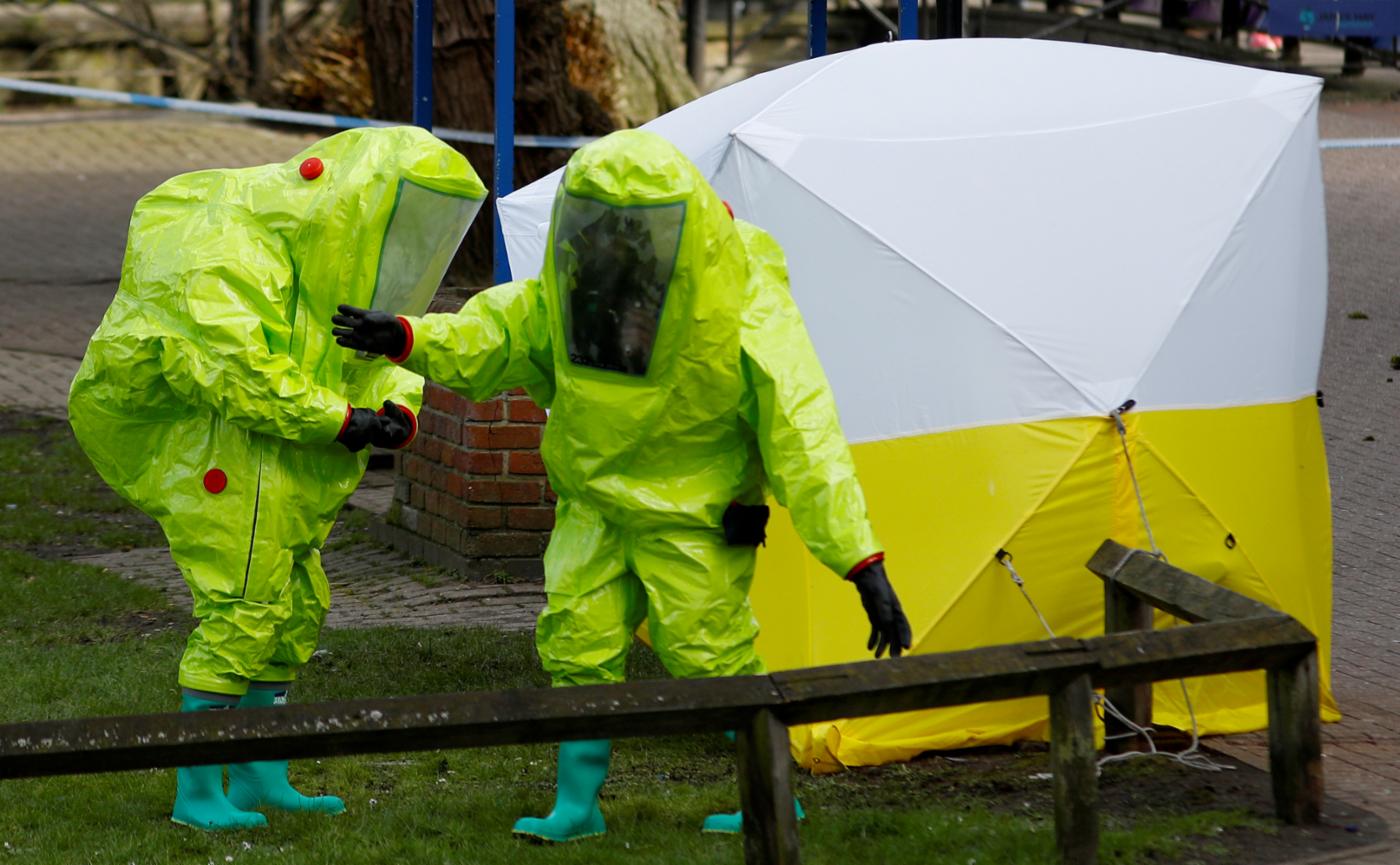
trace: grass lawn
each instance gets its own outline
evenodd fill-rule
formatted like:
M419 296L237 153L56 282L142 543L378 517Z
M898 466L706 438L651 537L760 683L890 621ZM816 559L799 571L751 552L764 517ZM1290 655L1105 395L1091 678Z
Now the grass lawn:
M530 746L311 760L293 763L293 781L306 793L332 792L346 799L349 812L337 817L269 814L269 828L241 833L207 834L168 823L175 772L162 770L0 782L0 863L208 863L268 861L318 863L741 863L740 839L700 835L698 827L706 813L738 807L731 746L718 735L618 741L603 804L610 832L602 839L554 848L515 841L508 832L515 817L546 814L553 799L553 747ZM168 711L177 705L176 667L191 622L152 590L59 558L58 553L152 544L152 526L104 489L60 425L0 414L0 667L8 673L0 693L0 722ZM1014 865L1054 861L1048 783L1031 778L1046 767L1044 752L1004 752L974 769L937 757L908 764L822 777L797 776L798 791L811 817L801 828L806 863L900 862ZM478 629L385 629L325 632L320 652L291 696L297 702L545 685L530 637ZM1104 863L1222 861L1221 833L1240 826L1269 832L1268 824L1240 808L1160 796L1105 815ZM1103 783L1148 788L1179 770L1165 764L1140 762L1106 769ZM635 678L663 675L653 655L639 643L631 664Z

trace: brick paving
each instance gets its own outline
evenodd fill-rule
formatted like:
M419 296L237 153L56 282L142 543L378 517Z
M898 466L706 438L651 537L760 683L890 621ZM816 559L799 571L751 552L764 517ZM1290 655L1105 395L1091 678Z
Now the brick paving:
M330 579L333 602L325 627L344 629L396 626L407 627L441 627L458 626L489 627L504 631L532 631L545 597L539 583L486 584L468 583L445 571L411 561L395 552L369 544L356 544L340 548L333 539L323 552L323 565ZM165 547L140 549L73 558L75 562L108 568L127 578L160 589L179 609L191 610L191 596Z
M1331 295L1321 385L1327 395L1323 418L1331 468L1335 529L1333 682L1346 720L1325 728L1326 773L1331 795L1367 808L1400 827L1400 593L1395 590L1400 553L1400 373L1389 366L1400 352L1400 150L1329 151L1323 156L1331 259ZM312 139L230 123L146 116L138 120L105 114L96 122L77 114L65 119L14 123L8 114L0 122L0 303L0 402L59 414L72 366L61 359L79 357L115 286L129 210L138 196L172 173L210 165L237 165L286 159ZM330 626L469 624L528 630L542 599L538 584L466 584L383 550L357 547L326 552L337 601ZM1321 116L1323 137L1400 136L1400 104L1326 98ZM183 586L163 550L145 550L91 560L166 588L174 598L185 599ZM1212 740L1210 744L1258 766L1268 761L1263 737L1255 735ZM1400 863L1400 849L1384 848L1331 860L1371 865ZM383 481L356 496L360 505L379 512L388 502Z
M1331 275L1328 320L1321 379L1326 405L1322 413L1332 485L1334 526L1334 637L1332 667L1335 692L1345 719L1324 727L1324 772L1329 794L1372 811L1400 831L1400 611L1397 572L1400 561L1400 386L1400 371L1390 369L1390 357L1400 354L1400 248L1400 149L1326 152L1324 158ZM1322 137L1400 137L1400 106L1392 104L1328 102L1322 113ZM1267 739L1256 734L1211 740L1209 744L1253 765L1267 767ZM1385 846L1367 855L1352 854L1337 860L1360 865L1400 864L1400 846Z
M214 167L235 167L287 160L316 139L312 136L155 112L131 112L124 116L107 112L90 121L69 113L71 119L44 123L44 115L7 114L0 117L0 292L5 304L0 320L0 348L29 351L79 358L112 297L119 276L130 213L137 199L174 174Z

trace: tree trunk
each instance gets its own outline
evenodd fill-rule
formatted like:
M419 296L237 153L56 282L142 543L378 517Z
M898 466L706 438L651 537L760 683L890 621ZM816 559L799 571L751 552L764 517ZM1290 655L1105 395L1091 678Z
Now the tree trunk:
M515 110L518 133L565 135L599 135L646 120L694 97L695 91L678 62L680 38L674 7L665 0L623 3L606 0L517 0ZM486 132L494 129L494 0L436 0L434 28L434 125ZM377 117L408 121L412 114L412 4L401 0L364 0L362 7L367 60L371 73ZM449 279L482 285L490 274L494 201L488 201L481 223L469 232ZM518 188L565 164L572 151L559 149L517 148L512 186ZM489 145L457 145L491 189L494 154ZM642 90L653 95L650 100L631 95Z

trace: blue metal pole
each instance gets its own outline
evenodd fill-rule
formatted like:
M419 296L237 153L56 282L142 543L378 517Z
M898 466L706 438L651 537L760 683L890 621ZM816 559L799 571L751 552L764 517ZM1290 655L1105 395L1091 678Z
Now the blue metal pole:
M431 131L433 124L433 59L432 55L433 39L434 0L414 0L413 17L413 69L412 78L413 100L413 124Z
M817 57L824 56L827 51L827 0L809 0L809 57Z
M899 39L918 39L918 0L900 0L899 9Z
M497 0L495 26L495 124L493 184L497 202L494 224L494 279L497 284L510 281L511 274L503 237L499 207L499 199L510 193L513 186L514 115L515 43L515 0Z

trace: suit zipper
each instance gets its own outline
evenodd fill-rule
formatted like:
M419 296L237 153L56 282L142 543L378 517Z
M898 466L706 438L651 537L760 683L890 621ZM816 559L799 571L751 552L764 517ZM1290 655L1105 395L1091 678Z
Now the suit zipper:
M261 478L263 463L263 456L259 447L259 463L255 496L254 511L247 562L245 566L245 579L241 597L246 597L252 562L260 504Z

